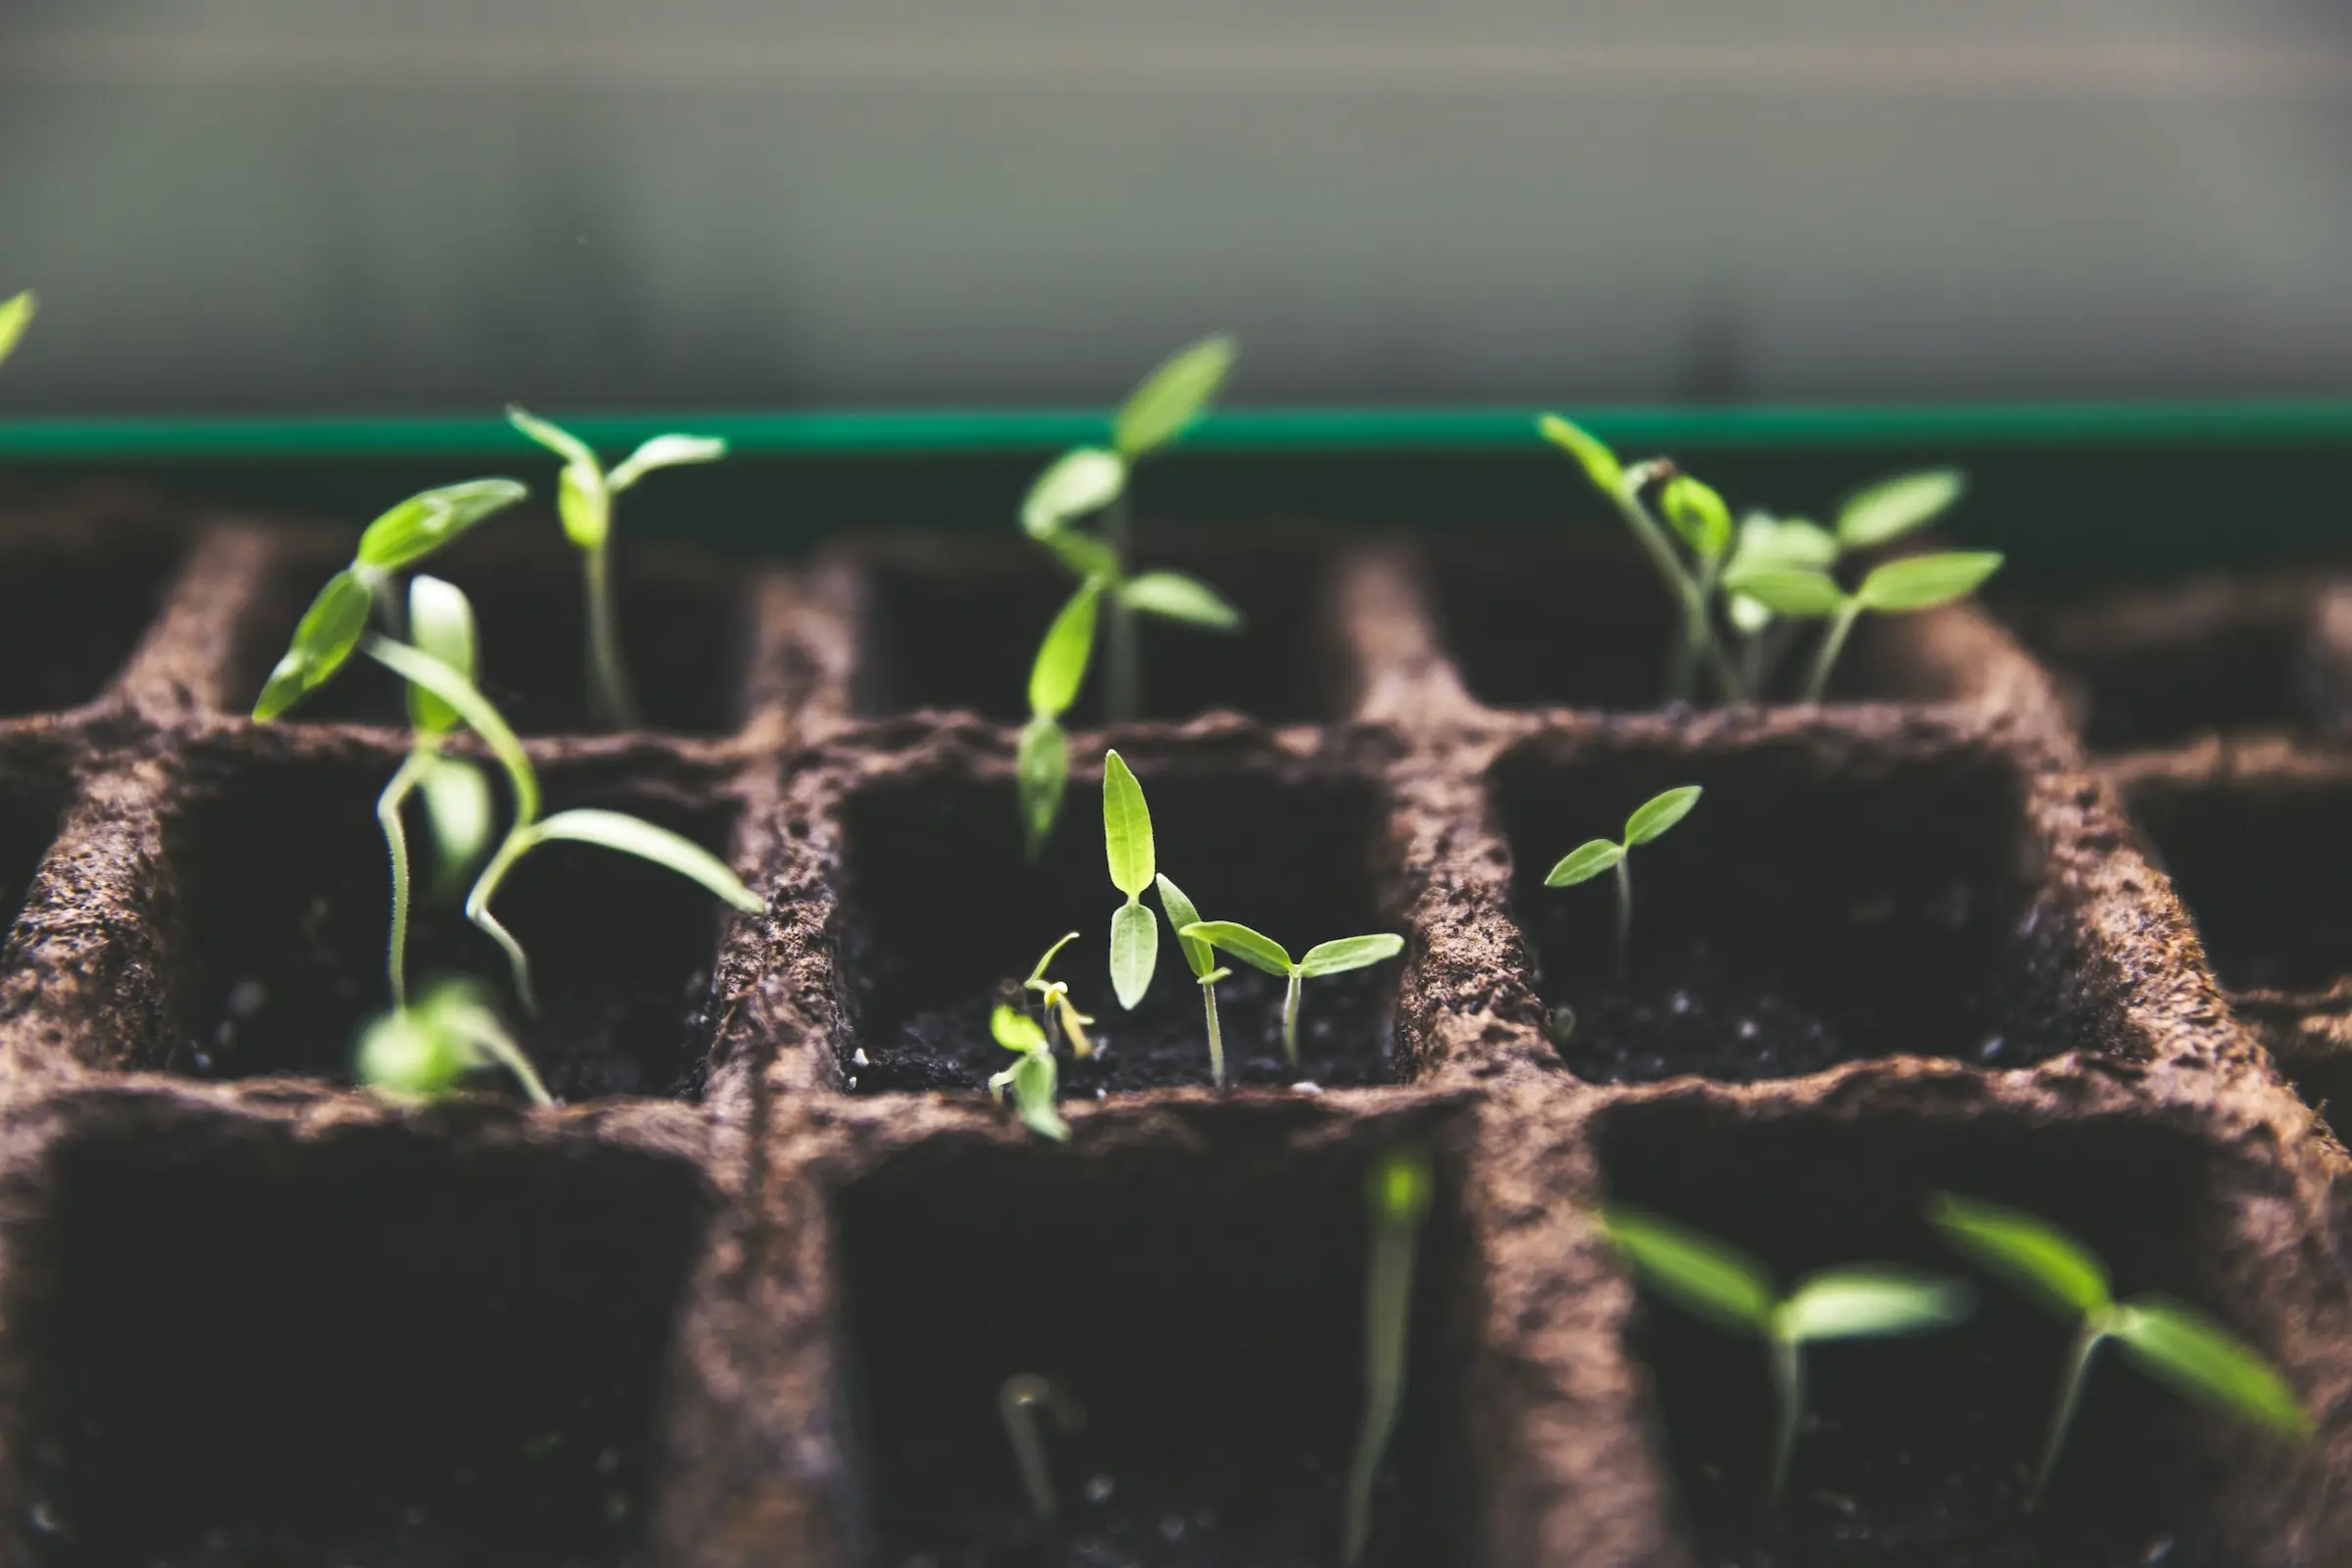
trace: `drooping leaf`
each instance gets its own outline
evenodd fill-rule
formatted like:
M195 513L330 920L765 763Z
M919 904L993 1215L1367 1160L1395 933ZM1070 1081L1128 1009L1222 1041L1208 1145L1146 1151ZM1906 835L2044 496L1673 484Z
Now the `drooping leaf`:
M1082 584L1054 616L1040 646L1029 679L1028 700L1032 712L1057 719L1074 702L1084 682L1096 637L1099 604L1102 588L1102 579L1091 579Z
M1837 537L1846 550L1867 550L1881 546L1924 526L1953 506L1965 490L1964 476L1955 469L1938 469L1895 476L1876 482L1851 496L1840 509L1836 525Z
M1375 934L1339 939L1316 945L1302 955L1298 963L1299 973L1307 977L1330 975L1368 966L1396 956L1404 949L1403 937L1393 934Z
M479 766L466 759L442 756L432 759L418 779L418 790L432 837L438 868L438 881L446 887L461 877L489 848L492 829L492 801L489 781Z
M1022 501L1021 517L1024 529L1032 538L1043 538L1076 519L1101 509L1119 497L1126 480L1126 465L1116 453L1083 446L1063 454L1039 474Z
M1186 928L1199 922L1200 918L1196 907L1185 894L1162 872L1155 879L1163 911L1171 929L1179 934L1180 949L1197 979L1208 976L1216 969L1213 946L1199 938L1182 935Z
M2180 1392L2282 1433L2300 1437L2310 1433L2313 1424L2292 1392L2267 1360L2249 1347L2187 1306L2158 1298L2141 1297L2116 1309L2108 1332L2146 1369Z
M1603 443L1576 424L1556 415L1546 414L1539 417L1538 428L1544 438L1566 451L1580 463L1593 485L1604 493L1613 494L1619 489L1624 475L1623 466L1613 452Z
M1012 1067L1012 1085L1018 1112L1025 1126L1040 1136L1055 1142L1066 1142L1071 1134L1067 1123L1059 1116L1056 1104L1058 1067L1050 1051L1023 1054Z
M1238 354L1234 338L1220 333L1195 342L1164 361L1138 385L1117 413L1114 423L1114 444L1119 454L1131 461L1166 445L1180 435L1215 399Z
M1546 875L1545 886L1556 888L1580 884L1615 867L1624 858L1625 851L1621 845L1613 841L1595 839L1587 842L1561 858Z
M2001 566L2004 558L1995 552L1956 552L1907 558L1887 563L1869 572L1855 594L1865 609L1879 612L1907 612L1933 608L1968 595Z
M1183 574L1165 571L1150 571L1131 577L1116 590L1120 603L1130 610L1211 629L1232 631L1242 624L1242 613L1206 585Z
M1049 1051L1049 1042L1041 1025L1030 1015L1010 1005L1000 1003L994 1008L991 1018L991 1034L995 1041L1006 1050L1023 1053Z
M1044 989L1046 972L1054 957L1065 946L1079 938L1080 932L1070 931L1049 947L1039 959L1024 984L1025 989Z
M1863 1265L1822 1271L1801 1282L1775 1311L1775 1332L1797 1344L1840 1339L1900 1337L1927 1333L1964 1321L1975 1309L1975 1291L1964 1281L1884 1266Z
M575 548L589 552L603 547L610 538L612 511L611 494L603 475L596 467L571 465L560 471L558 489L558 514L566 538Z
M1697 1231L1635 1207L1611 1203L1599 1215L1602 1234L1642 1280L1677 1304L1727 1329L1761 1334L1767 1329L1777 1294L1771 1275L1760 1262L1740 1250Z
M1265 972L1287 978L1293 967L1286 949L1246 925L1229 921L1206 921L1180 929L1180 934L1193 936Z
M1112 885L1132 900L1139 897L1154 881L1155 861L1152 823L1143 792L1131 769L1114 749L1105 753L1103 790L1103 817L1107 866Z
M555 423L533 415L519 405L509 404L505 415L513 426L537 444L561 457L567 466L579 466L601 472L601 465L593 451L586 443Z
M1121 571L1118 556L1107 544L1079 528L1063 527L1041 536L1039 542L1059 559L1075 577L1082 581L1091 579L1115 580Z
M744 913L760 913L765 902L747 888L724 862L698 844L673 831L625 813L594 808L580 808L552 814L529 829L534 842L566 841L594 845L644 859L694 881Z
M477 681L475 624L470 603L461 589L441 579L418 573L410 583L409 623L411 643L470 681ZM427 735L444 735L461 721L456 710L422 687L411 683L408 690L412 726Z
M1723 555L1732 544L1733 524L1729 507L1718 492L1693 476L1680 473L1666 483L1660 495L1660 505L1667 521L1696 556L1711 561Z
M2054 1226L2022 1211L1941 1192L1929 1200L1928 1215L1948 1242L1974 1261L2028 1292L2073 1320L2105 1310L2112 1302L2110 1278L2102 1262L2076 1240Z
M397 570L419 562L490 516L526 499L527 487L511 479L486 477L423 491L396 505L372 521L361 536L354 564L383 571Z
M1113 914L1110 936L1109 973L1115 995L1122 1007L1132 1011L1144 1000L1155 971L1158 926L1151 910L1140 904L1132 903L1120 906Z
M0 303L0 362L5 362L13 352L28 327L36 312L36 300L33 293L27 289Z
M1066 785L1068 766L1066 736L1051 715L1034 714L1021 732L1016 757L1016 776L1020 810L1028 856L1033 860L1043 848L1056 820Z
M626 491L647 474L659 468L714 463L727 456L729 448L725 439L673 433L653 437L643 443L606 477L608 488L614 494Z
M328 580L301 619L287 651L270 672L256 703L252 717L264 722L275 719L306 695L323 685L341 669L364 635L373 599L363 576L348 567Z
M1764 566L1752 568L1735 568L1724 575L1724 588L1729 592L1753 598L1775 613L1797 618L1816 618L1834 615L1843 607L1846 597L1834 578L1822 571L1779 566Z
M369 635L363 644L366 653L405 680L423 685L453 708L492 752L506 771L515 794L516 818L526 822L537 818L539 792L535 771L521 743L492 704L467 680L440 661L414 648L380 636Z
M1366 1172L1367 1206L1375 1223L1389 1229L1417 1229L1434 1201L1434 1176L1427 1151L1410 1144L1385 1150Z
M1701 786L1690 785L1673 788L1660 793L1644 803L1632 813L1626 825L1624 842L1628 847L1654 841L1687 817L1702 796Z

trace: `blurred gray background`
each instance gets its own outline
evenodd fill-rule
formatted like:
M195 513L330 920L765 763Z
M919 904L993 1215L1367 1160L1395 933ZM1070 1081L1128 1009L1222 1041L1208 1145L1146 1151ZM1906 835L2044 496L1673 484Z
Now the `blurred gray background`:
M36 285L47 310L0 387L4 412L486 409L515 397L553 408L1107 401L1172 344L1215 326L1244 337L1236 402L2319 393L2352 385L2352 8L2314 0L1628 0L1616 5L1373 0L1015 0L624 4L616 0L0 0L0 292Z

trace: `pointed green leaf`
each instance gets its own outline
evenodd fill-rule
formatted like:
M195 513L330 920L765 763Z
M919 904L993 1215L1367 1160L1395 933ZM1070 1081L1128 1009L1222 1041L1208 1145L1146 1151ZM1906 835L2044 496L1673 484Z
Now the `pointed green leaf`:
M592 466L573 465L563 469L558 477L558 514L567 540L577 549L588 551L604 547L611 534L612 496L602 473Z
M1615 867L1624 858L1625 851L1619 843L1595 838L1587 842L1561 858L1546 875L1545 886L1555 888L1580 884Z
M1071 931L1051 945L1041 956L1024 984L1024 989L1043 989L1047 969L1059 952L1071 942L1079 938L1080 932Z
M1723 579L1726 591L1752 598L1777 614L1799 618L1818 618L1836 614L1843 607L1846 597L1834 578L1821 571L1779 566L1762 566L1750 568L1734 567Z
M1024 1054L1011 1069L1013 1090L1018 1112L1025 1126L1040 1136L1055 1142L1067 1142L1071 1130L1058 1113L1056 1103L1058 1067L1050 1051Z
M1156 869L1151 816L1139 781L1115 750L1105 753L1103 790L1103 818L1108 872L1113 885L1132 900L1152 886Z
M1836 526L1838 540L1848 550L1865 550L1879 547L1924 526L1954 505L1965 490L1964 476L1955 469L1938 469L1896 476L1874 483L1850 497L1839 511Z
M1654 841L1683 820L1697 804L1702 794L1702 787L1692 785L1673 788L1660 793L1639 807L1630 816L1626 825L1624 843L1629 847Z
M1393 934L1375 934L1339 939L1316 945L1302 954L1298 965L1300 974L1307 977L1330 975L1368 966L1396 956L1404 949L1403 937Z
M1132 1011L1144 1000L1155 971L1157 949L1157 924L1150 908L1131 902L1114 910L1110 936L1109 974L1117 1000L1122 1007Z
M1114 423L1114 444L1119 454L1131 461L1170 443L1214 401L1238 354L1234 338L1219 333L1189 345L1161 364L1141 382L1118 411Z
M1969 594L2000 567L2004 557L1993 552L1957 552L1908 558L1884 564L1868 573L1855 595L1866 610L1879 612L1908 612L1934 608Z
M1615 494L1622 483L1624 472L1621 463L1608 447L1578 425L1556 415L1546 414L1538 418L1538 428L1544 438L1566 451L1581 464L1592 484L1604 493Z
M1180 948L1196 978L1205 978L1215 969L1214 948L1207 942L1182 934L1188 926L1199 923L1199 914L1191 900L1162 872L1155 879L1163 911L1171 929L1179 935Z
M1238 922L1224 921L1207 921L1181 928L1180 934L1201 940L1264 972L1287 978L1294 968L1286 950L1269 938Z
M1034 714L1021 733L1016 760L1016 777L1021 817L1029 858L1035 859L1053 831L1065 790L1068 768L1066 735L1051 715Z
M1032 713L1057 718L1073 704L1082 686L1095 643L1102 579L1089 579L1069 598L1051 623L1035 660L1029 680L1028 699Z
M36 299L32 292L27 289L0 303L0 362L6 361L22 339L36 313Z
M749 890L723 861L690 839L645 820L616 811L583 808L555 813L529 829L533 842L565 841L590 844L641 858L691 879L744 913L760 913L765 902Z
M1240 612L1200 581L1175 572L1152 571L1127 579L1116 591L1120 603L1130 610L1215 630L1235 630L1243 623Z
M1967 1282L1886 1266L1864 1265L1821 1271L1801 1283L1775 1311L1775 1333L1790 1342L1798 1344L1841 1339L1897 1337L1929 1333L1963 1321L1974 1311L1976 1295Z
M424 685L456 710L499 760L516 796L515 807L517 821L529 822L537 818L539 792L535 773L523 746L492 704L468 681L441 662L414 648L380 636L369 635L363 645L367 654L409 682Z
M1942 1192L1929 1200L1928 1216L1951 1245L1980 1265L2020 1287L2074 1320L2105 1310L2112 1302L2110 1278L2101 1261L2080 1243L2056 1227L2021 1211Z
M2180 1392L2283 1433L2302 1437L2311 1431L2312 1422L2287 1385L2261 1354L2182 1303L2143 1296L2116 1309L2109 1331L2143 1367Z
M303 697L326 683L345 664L365 632L373 598L360 573L346 568L328 580L299 622L288 649L270 675L253 710L253 718L265 722L276 718Z
M461 589L441 579L419 574L410 582L409 611L411 643L470 681L477 681L475 624L470 603ZM411 683L408 690L412 727L428 736L438 736L454 729L461 720L455 710L423 688Z
M587 444L553 422L534 416L517 404L509 404L505 415L513 426L537 444L563 458L567 466L580 466L601 473L601 463Z
M1043 539L1075 519L1096 512L1115 500L1125 486L1126 465L1117 454L1095 448L1077 448L1063 454L1037 476L1021 504L1023 529L1032 537Z
M1047 1052L1050 1045L1041 1025L1030 1015L1010 1005L999 1003L991 1015L991 1033L995 1041L1006 1050L1020 1053Z
M1692 1229L1628 1205L1610 1204L1599 1215L1602 1234L1642 1281L1677 1304L1727 1329L1761 1334L1767 1329L1777 1293L1771 1276L1761 1263L1739 1249Z
M488 851L492 828L492 801L489 781L479 766L463 758L435 757L418 779L418 789L433 841L440 880L445 884L457 880Z
M1734 531L1730 511L1719 492L1692 476L1680 473L1666 483L1660 497L1660 505L1667 521L1694 554L1703 560L1715 560L1729 549Z
M361 536L354 564L383 571L397 570L419 562L490 516L525 499L527 488L512 479L490 478L466 481L421 492L396 505L371 522Z
M727 456L729 448L725 439L672 433L650 438L611 471L606 480L608 489L614 494L626 491L647 474L659 468L714 463Z

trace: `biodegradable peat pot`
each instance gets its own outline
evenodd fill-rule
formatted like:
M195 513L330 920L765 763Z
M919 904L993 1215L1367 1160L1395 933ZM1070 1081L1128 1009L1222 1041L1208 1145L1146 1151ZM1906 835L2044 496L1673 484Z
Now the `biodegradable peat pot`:
M0 971L0 1532L8 1560L49 1564L1235 1564L1335 1562L1341 1475L1359 1411L1367 1163L1405 1139L1431 1152L1438 1183L1415 1280L1404 1410L1376 1493L1374 1564L2329 1564L2352 1536L2352 1299L2329 1215L2350 1162L2225 1004L2185 913L2065 720L2052 679L1974 609L1869 626L1826 709L1644 711L1643 662L1665 644L1665 605L1615 545L1469 532L1396 546L1305 530L1167 536L1142 552L1226 584L1254 619L1246 637L1153 642L1146 722L1078 732L1065 819L1035 869L1021 860L1010 782L1020 678L1059 584L1019 542L860 544L795 574L653 553L623 570L622 623L656 727L624 736L578 733L575 569L546 517L489 528L446 563L483 607L487 686L518 714L555 803L618 805L699 837L769 901L758 918L584 850L515 882L510 907L550 1002L524 1041L568 1105L535 1112L496 1089L404 1111L349 1087L350 1031L382 1001L383 872L370 805L403 749L394 690L365 670L313 713L262 728L242 710L340 540L124 504L48 595L108 643L0 724L0 886L15 914ZM2310 1448L2282 1448L2102 1366L2047 1514L2022 1504L2063 1334L1993 1288L1978 1320L1941 1340L1818 1351L1814 1410L1785 1505L1758 1505L1767 1393L1760 1354L1638 1294L1586 1216L1613 1196L1720 1231L1788 1274L1869 1256L1953 1267L1919 1212L1945 1186L2042 1211L2102 1250L2126 1292L2166 1289L2216 1314L2274 1357L2320 1423ZM1162 865L1211 917L1241 917L1293 945L1381 929L1405 935L1402 959L1307 988L1302 1066L1280 1061L1268 988L1237 977L1222 998L1237 1087L1209 1090L1198 1001L1164 936L1157 984L1132 1015L1104 994L1100 756L1115 743L1150 796ZM1003 1058L979 1028L997 990L1075 927L1060 965L1111 1049L1062 1074L1069 1145L1035 1139L979 1088ZM1665 784L1706 786L1690 822L1643 852L1628 978L1612 977L1607 885L1545 891L1543 869ZM1088 1409L1083 1431L1048 1440L1064 1528L1031 1520L994 1408L1005 1376L1054 1373ZM415 961L500 978L495 950L428 909ZM0 571L72 540L87 513L0 518ZM2197 896L2193 859L2154 803L2146 825Z

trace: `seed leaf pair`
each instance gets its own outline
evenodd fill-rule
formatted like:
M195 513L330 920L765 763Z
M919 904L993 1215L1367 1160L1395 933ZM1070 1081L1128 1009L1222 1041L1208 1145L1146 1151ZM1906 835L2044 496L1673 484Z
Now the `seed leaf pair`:
M1205 921L1181 926L1179 936L1202 942L1267 973L1287 980L1282 1025L1285 1057L1294 1068L1299 1065L1298 1030L1301 986L1305 978L1327 976L1365 967L1397 956L1403 950L1403 938L1393 934L1376 934L1344 938L1317 944L1294 962L1282 945L1247 926L1233 921Z
M1150 909L1141 904L1141 895L1153 885L1156 869L1151 817L1140 785L1125 760L1114 750L1105 753L1103 796L1104 839L1110 881L1127 899L1111 918L1109 971L1113 989L1122 1007L1132 1011L1144 1000L1156 967L1157 925Z
M1058 1068L1044 1030L1035 1019L1009 1005L998 1004L992 1013L991 1032L998 1045L1016 1054L1014 1064L987 1080L991 1095L1001 1101L1009 1087L1021 1121L1036 1134L1056 1142L1067 1142L1070 1130L1056 1109Z
M1801 619L1829 619L1830 625L1821 642L1804 694L1807 702L1821 702L1838 657L1862 613L1907 613L1937 607L1971 594L2004 563L2002 555L1990 552L1952 552L1910 557L1881 564L1869 572L1849 595L1826 569L1769 564L1732 571L1726 578L1727 588L1765 607L1775 614Z
M1617 890L1616 967L1620 979L1628 972L1633 893L1629 858L1631 848L1656 840L1687 817L1702 796L1701 786L1688 785L1665 790L1638 807L1627 820L1622 841L1592 839L1564 856L1547 873L1544 886L1554 888L1578 885L1614 869Z

